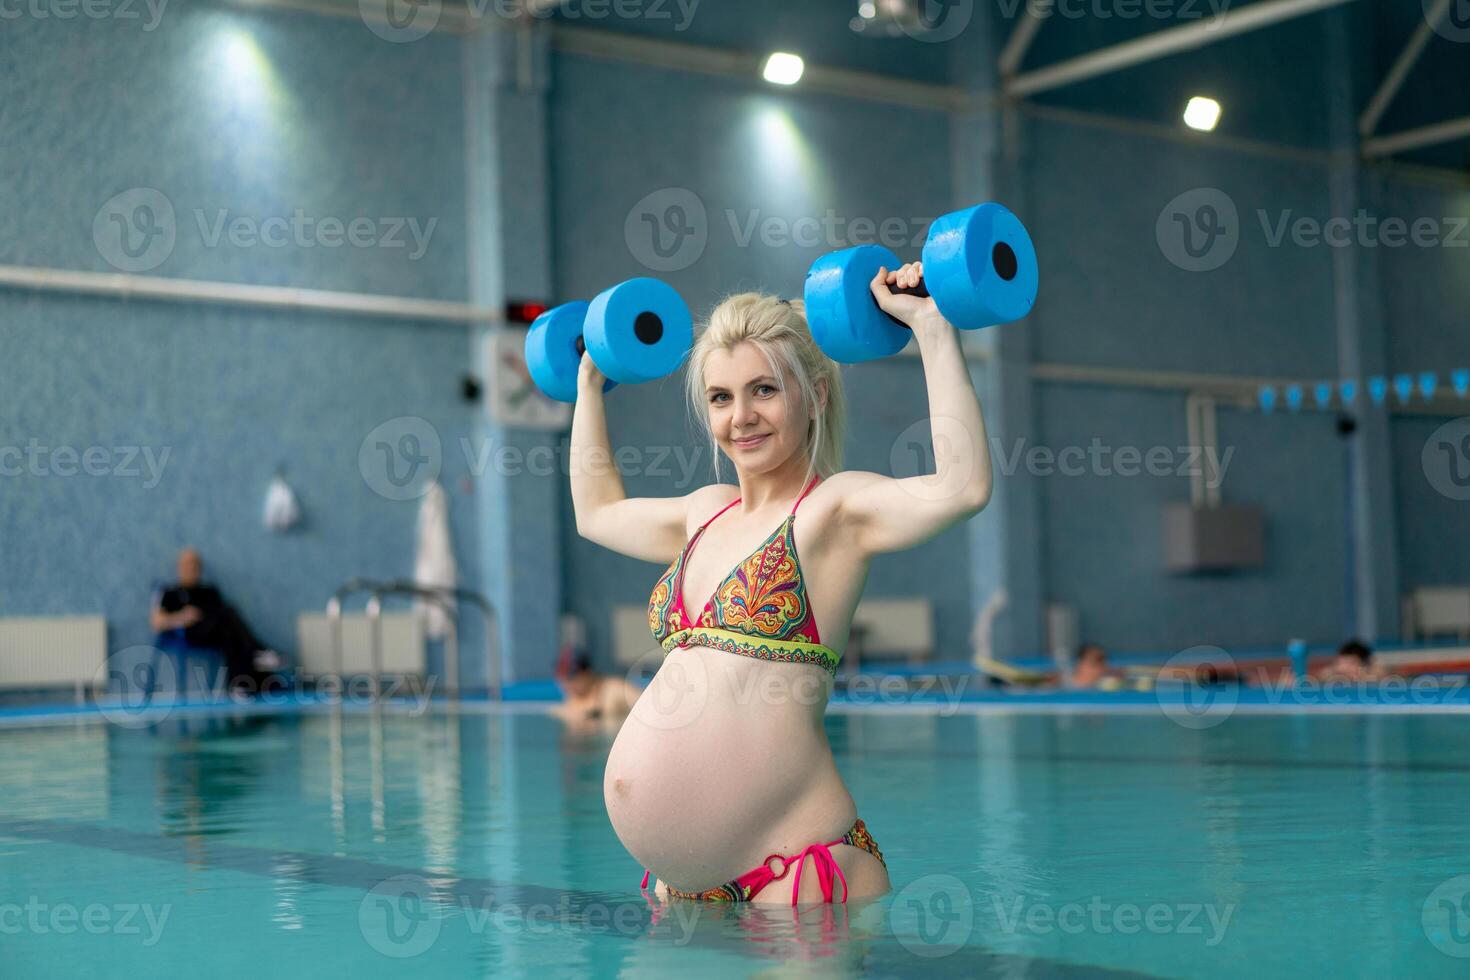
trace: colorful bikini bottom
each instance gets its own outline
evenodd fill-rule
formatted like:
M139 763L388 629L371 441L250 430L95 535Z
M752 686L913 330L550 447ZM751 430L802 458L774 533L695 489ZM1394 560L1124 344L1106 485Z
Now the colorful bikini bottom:
M815 865L824 902L831 903L834 899L833 875L841 881L843 889L842 902L847 902L847 884L844 875L828 848L841 844L859 847L875 857L886 867L886 860L860 817L843 837L827 843L812 844L796 855L789 857L773 853L760 865L731 882L703 892L683 892L666 885L668 893L675 898L724 902L748 902L772 882L783 878L794 866L796 874L793 884L792 905L797 905L803 864L809 856ZM650 872L646 870L640 888L647 889ZM779 872L771 866L773 862L780 862Z

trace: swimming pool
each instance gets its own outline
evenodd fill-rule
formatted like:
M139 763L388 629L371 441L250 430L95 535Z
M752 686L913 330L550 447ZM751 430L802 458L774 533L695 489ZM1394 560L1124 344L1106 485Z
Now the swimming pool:
M1238 716L1205 731L1178 726L1160 714L835 712L826 721L837 761L889 862L895 889L881 900L847 908L652 906L636 892L641 871L616 842L600 794L607 738L569 735L539 712L466 711L324 711L253 717L203 713L140 729L88 722L0 732L0 976L321 976L740 975L792 963L820 972L945 975L1237 977L1464 975L1470 965L1470 730L1457 715L1370 714Z

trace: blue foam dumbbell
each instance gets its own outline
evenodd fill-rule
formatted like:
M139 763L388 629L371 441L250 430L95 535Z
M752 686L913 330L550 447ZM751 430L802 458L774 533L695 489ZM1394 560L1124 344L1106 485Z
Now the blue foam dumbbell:
M692 317L686 303L671 286L651 278L632 279L602 292L592 302L576 301L553 308L536 319L527 334L525 352L527 367L535 383L548 398L575 403L579 368L584 351L590 352L595 365L608 379L604 392L621 383L640 383L672 374L692 347L693 331Z
M991 202L945 215L932 223L922 253L925 277L918 286L893 291L922 297L932 295L944 317L960 329L977 329L1022 318L1031 310L1038 288L1038 268L1034 245L1022 222L1004 206ZM892 250L876 245L864 245L822 256L808 272L804 291L808 321L817 344L834 360L855 363L892 355L902 349L912 336L908 328L881 310L868 287L881 266L894 271L903 264Z

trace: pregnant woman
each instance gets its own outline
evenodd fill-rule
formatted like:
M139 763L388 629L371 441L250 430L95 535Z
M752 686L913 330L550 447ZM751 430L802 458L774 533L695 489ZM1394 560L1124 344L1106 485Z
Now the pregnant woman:
M607 760L604 793L611 824L628 851L656 877L659 897L772 903L829 902L880 895L890 888L886 864L837 769L822 723L828 695L873 556L914 547L980 512L992 492L991 466L980 406L963 360L958 334L929 298L893 292L919 283L923 268L916 262L894 271L880 270L869 286L882 309L912 330L923 360L937 473L901 479L840 469L845 401L838 367L814 343L801 304L755 294L735 295L713 310L689 357L687 386L693 415L708 434L718 480L720 452L734 463L738 485L716 483L675 498L627 498L608 444L601 374L587 355L582 358L572 433L572 493L579 535L617 552L670 566L653 587L648 624L666 655L620 731Z

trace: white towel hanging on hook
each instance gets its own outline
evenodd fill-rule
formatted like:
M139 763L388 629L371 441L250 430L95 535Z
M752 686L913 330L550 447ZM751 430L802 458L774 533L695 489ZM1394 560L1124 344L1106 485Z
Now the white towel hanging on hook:
M267 530L278 533L286 532L300 521L301 513L298 501L293 491L285 481L282 472L277 471L268 488L264 508L264 525Z
M422 587L439 587L452 588L457 585L457 569L453 553L449 522L449 501L443 487L436 481L428 487L421 502L417 524L417 546L414 574L415 583ZM441 639L447 635L454 609L452 599L447 609L442 603L420 601L416 604L425 621L427 635L433 639Z

